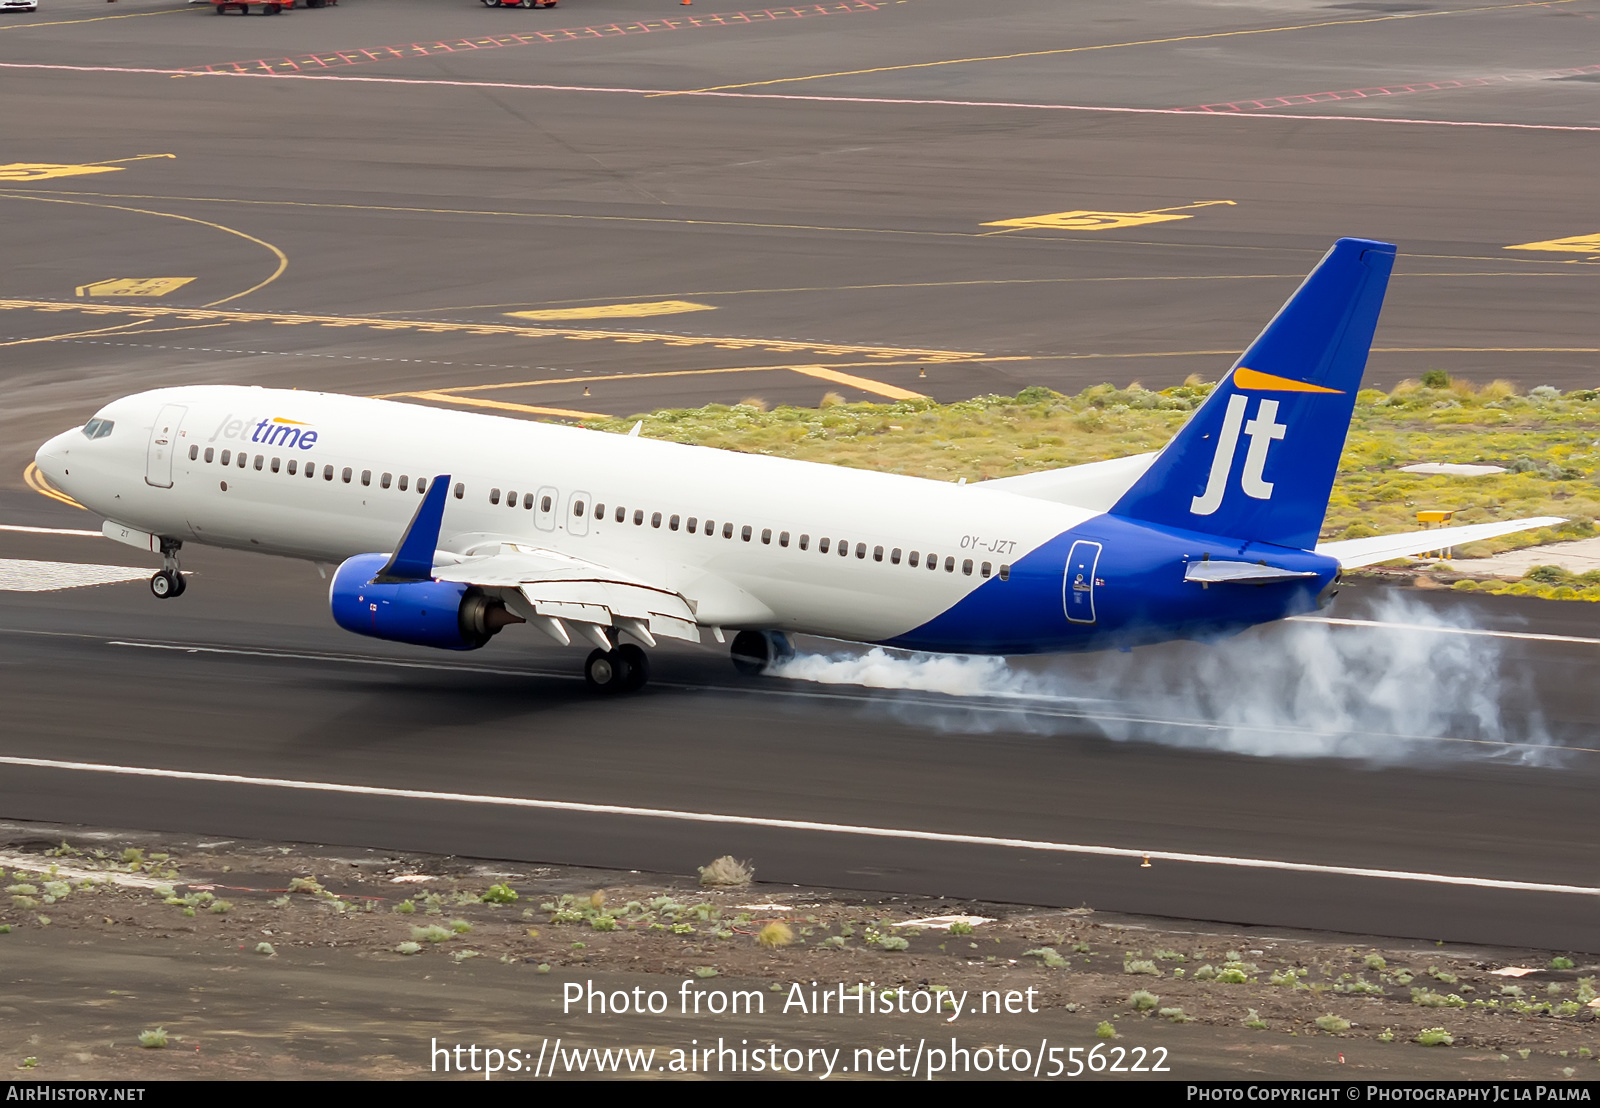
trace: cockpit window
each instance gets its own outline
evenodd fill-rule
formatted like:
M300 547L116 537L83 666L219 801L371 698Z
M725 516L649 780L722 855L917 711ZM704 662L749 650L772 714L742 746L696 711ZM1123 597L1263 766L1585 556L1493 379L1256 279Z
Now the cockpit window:
M89 421L83 428L83 432L87 438L94 439L103 438L110 435L114 427L114 421L96 418Z

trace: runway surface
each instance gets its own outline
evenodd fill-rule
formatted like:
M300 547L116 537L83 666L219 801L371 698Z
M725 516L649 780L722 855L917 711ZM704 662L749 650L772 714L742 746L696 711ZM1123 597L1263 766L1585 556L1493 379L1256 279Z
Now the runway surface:
M1595 385L1597 86L1600 4L1080 4L1019 0L1003 9L944 0L682 9L663 0L574 0L554 11L493 11L455 0L390 0L245 20L155 0L67 1L0 23L0 78L12 101L0 220L0 525L94 530L99 522L22 488L35 444L136 388L201 380L317 388L562 418L757 397L769 403L973 394L1220 374L1339 234L1392 239L1402 251L1368 379L1385 385L1427 369L1570 388ZM894 687L735 678L721 648L661 652L648 695L596 703L581 690L575 654L507 635L479 654L441 658L341 635L310 566L192 551L192 590L163 605L138 582L0 595L0 815L681 871L723 852L753 857L763 878L1448 939L1595 949L1593 661L1600 621L1579 606L1348 594L1329 615L1391 625L1296 625L1215 652L1196 647L948 672L895 661L875 678ZM0 559L139 566L137 554L81 536L0 530ZM1474 637L1392 627L1435 620L1558 639ZM191 777L130 776L104 767L154 768ZM824 678L860 670L847 661L817 664Z

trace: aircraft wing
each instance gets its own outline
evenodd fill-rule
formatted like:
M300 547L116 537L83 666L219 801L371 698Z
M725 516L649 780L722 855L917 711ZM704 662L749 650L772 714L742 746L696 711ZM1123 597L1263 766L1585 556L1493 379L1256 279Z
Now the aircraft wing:
M693 608L680 593L597 563L547 550L502 542L489 552L468 556L455 563L435 566L431 575L436 579L473 585L498 594L511 611L539 627L565 646L571 643L572 631L608 650L601 628L625 630L654 647L657 635L699 643L700 638Z
M1567 522L1561 517L1534 517L1500 522L1454 526L1387 535L1320 543L1315 548L1317 553L1336 558L1343 569L1350 569L1537 528Z

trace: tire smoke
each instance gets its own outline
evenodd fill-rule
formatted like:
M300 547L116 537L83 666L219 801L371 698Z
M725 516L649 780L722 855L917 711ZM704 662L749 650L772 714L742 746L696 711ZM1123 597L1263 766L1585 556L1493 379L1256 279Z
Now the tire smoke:
M1053 734L1091 730L1113 740L1153 742L1266 757L1340 757L1387 763L1469 758L1500 758L1526 764L1551 764L1558 752L1534 703L1508 712L1507 694L1530 684L1505 651L1504 639L1447 633L1469 625L1396 592L1380 597L1368 617L1386 626L1337 626L1311 621L1284 621L1216 643L1171 643L1127 653L1109 652L1030 659L896 653L876 647L864 652L803 653L769 670L770 675L809 682L899 691L902 695L877 701L905 723L951 731Z

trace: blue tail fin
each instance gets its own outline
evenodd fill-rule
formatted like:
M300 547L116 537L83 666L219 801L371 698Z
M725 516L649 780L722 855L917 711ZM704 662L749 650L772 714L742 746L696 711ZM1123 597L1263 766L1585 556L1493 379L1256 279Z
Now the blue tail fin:
M1395 246L1367 240L1339 240L1140 479L1110 510L1118 516L1178 528L1302 549L1312 549L1318 537L1395 256Z

